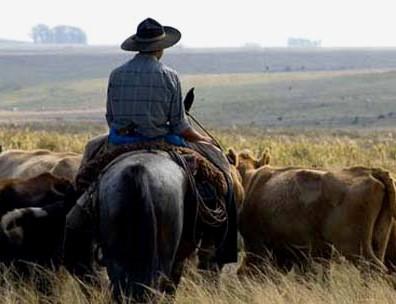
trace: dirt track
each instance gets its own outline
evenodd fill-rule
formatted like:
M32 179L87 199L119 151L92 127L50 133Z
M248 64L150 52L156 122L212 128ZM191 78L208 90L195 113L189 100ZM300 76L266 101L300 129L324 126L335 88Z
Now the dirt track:
M79 121L90 120L99 121L104 120L105 108L99 108L97 109L75 110L47 111L0 111L0 123L28 122L33 122L37 121L41 122L46 121L59 121L66 120L70 121L75 120Z

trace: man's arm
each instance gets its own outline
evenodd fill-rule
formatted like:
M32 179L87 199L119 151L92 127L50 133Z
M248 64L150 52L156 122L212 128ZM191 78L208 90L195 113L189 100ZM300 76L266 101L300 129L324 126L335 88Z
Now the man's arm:
M201 134L191 127L184 130L180 133L181 136L188 141L192 142L201 141L211 142L212 141L210 137L201 135Z
M177 74L175 78L176 83L176 87L171 102L171 106L170 117L169 119L172 132L181 136L185 139L192 142L197 141L204 141L211 142L210 138L202 135L193 128L187 120L186 117L184 105L182 98L181 86L179 78L178 79Z
M110 129L113 119L113 115L111 103L111 81L112 75L110 75L108 83L107 94L106 111L106 120L109 127Z

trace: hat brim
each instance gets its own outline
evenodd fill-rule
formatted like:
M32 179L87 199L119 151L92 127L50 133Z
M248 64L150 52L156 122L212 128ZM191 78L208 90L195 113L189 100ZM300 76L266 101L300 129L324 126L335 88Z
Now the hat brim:
M121 45L121 49L128 51L140 51L147 52L156 51L168 48L176 44L181 38L181 33L177 29L168 26L164 26L165 37L160 40L152 42L143 42L135 40L136 35L133 35L126 39Z

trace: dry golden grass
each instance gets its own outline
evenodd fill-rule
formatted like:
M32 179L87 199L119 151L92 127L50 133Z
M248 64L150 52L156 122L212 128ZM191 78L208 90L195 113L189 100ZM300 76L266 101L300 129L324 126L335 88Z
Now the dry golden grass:
M346 132L336 131L328 132L320 131L287 131L279 132L262 131L251 129L231 130L216 131L215 135L225 148L233 147L237 150L249 149L257 155L268 149L272 155L271 164L278 166L296 166L330 168L336 168L348 166L361 165L377 167L382 167L396 174L396 130L371 132L353 131ZM82 152L87 141L94 136L105 132L104 126L88 127L83 125L74 127L66 126L52 126L47 129L27 127L15 127L11 128L8 126L0 127L0 144L4 150L11 149L48 149L58 151Z
M219 284L208 281L194 270L190 269L183 278L176 295L175 303L185 304L196 303L206 304L210 303L239 304L245 303L270 304L276 303L283 304L360 303L394 303L396 299L396 292L385 276L378 273L371 273L362 274L359 269L345 261L331 264L329 280L324 280L321 272L312 272L302 275L293 271L287 274L282 273L268 265L266 272L250 278L238 278L232 266L222 274ZM105 275L102 276L98 286L85 285L64 271L54 272L38 269L33 279L26 281L11 276L9 271L3 272L1 279L0 294L0 303L14 304L27 303L31 304L52 303L71 303L86 304L91 303L104 304L111 303L111 291ZM45 278L49 282L46 294L37 288L37 280ZM159 303L171 303L170 299L159 295ZM322 270L320 265L316 265L316 270Z
M297 166L306 167L329 168L329 169L360 165L375 167L382 167L396 174L396 131L383 131L364 133L355 131L347 133L343 132L326 133L317 131L305 132L289 132L277 133L255 132L247 129L243 132L234 133L226 132L220 132L219 137L224 147L234 147L236 150L249 149L256 155L260 155L263 151L268 150L271 155L271 164L277 166Z
M292 272L286 275L278 272L269 266L269 275L259 275L252 279L239 280L236 275L236 266L228 267L222 275L221 284L217 286L205 280L192 270L183 279L176 297L176 303L305 303L396 303L396 293L394 289L381 274L376 273L363 275L357 268L346 262L341 263L334 262L331 267L330 280L323 280L322 275L312 273L302 276ZM267 132L247 129L220 131L215 133L225 147L233 147L239 150L247 148L258 154L267 149L271 152L272 158L271 163L278 166L296 166L334 168L347 166L360 165L382 167L396 173L396 131L366 132L327 132ZM110 292L107 281L104 277L101 287L86 287L85 293L76 280L68 274L45 272L53 286L53 294L49 296L44 295L37 290L32 282L24 283L20 280L11 279L6 269L3 269L0 290L0 303L110 303ZM94 135L103 132L104 128L92 128L86 131L82 128L52 128L46 131L38 129L0 127L0 143L4 149L18 148L23 149L47 148L52 150L81 152L87 140ZM169 299L164 299L162 303L167 303Z

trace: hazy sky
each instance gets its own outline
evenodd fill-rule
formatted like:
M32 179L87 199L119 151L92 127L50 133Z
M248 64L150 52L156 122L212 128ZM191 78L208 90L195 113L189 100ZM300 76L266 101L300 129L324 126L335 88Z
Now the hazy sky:
M257 43L263 46L285 46L288 37L303 37L322 40L322 46L396 46L396 1L392 0L246 0L169 0L165 1L99 0L0 0L2 5L0 12L0 38L23 40L28 40L31 27L38 23L44 23L52 26L63 24L81 27L87 33L90 44L119 44L128 36L135 32L137 24L146 17L152 17L163 24L177 27L183 34L181 43L186 46L198 47L239 46L248 43Z

